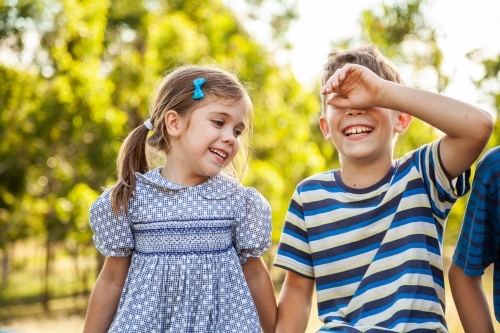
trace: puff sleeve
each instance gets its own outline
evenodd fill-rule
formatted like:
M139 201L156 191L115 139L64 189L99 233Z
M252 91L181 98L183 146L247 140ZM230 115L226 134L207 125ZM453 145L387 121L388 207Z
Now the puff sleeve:
M121 211L119 216L113 213L110 196L111 192L108 188L91 206L89 216L90 225L93 232L93 239L96 249L107 257L125 257L130 255L134 248L134 240L131 229L129 218Z
M266 199L254 188L244 188L242 204L236 215L236 225L233 236L233 242L235 247L241 264L245 263L249 257L261 257L264 253L271 245L271 240L272 222L270 205Z

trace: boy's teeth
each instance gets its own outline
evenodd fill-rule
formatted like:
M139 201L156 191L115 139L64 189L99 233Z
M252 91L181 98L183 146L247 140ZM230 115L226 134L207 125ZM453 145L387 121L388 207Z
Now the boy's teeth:
M348 128L345 132L345 134L349 135L350 134L355 134L367 132L371 132L372 130L371 128L362 126L356 126L358 127L354 127Z

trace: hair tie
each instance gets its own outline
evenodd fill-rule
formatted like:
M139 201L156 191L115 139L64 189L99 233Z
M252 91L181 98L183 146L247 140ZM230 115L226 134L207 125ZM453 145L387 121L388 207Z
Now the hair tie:
M202 90L201 91L201 87L205 82L205 78L198 78L193 81L193 84L195 88L193 96L193 99L196 100L200 99L204 97L204 94Z
M143 124L145 125L148 130L152 131L153 129L154 128L152 123L150 119L147 119Z

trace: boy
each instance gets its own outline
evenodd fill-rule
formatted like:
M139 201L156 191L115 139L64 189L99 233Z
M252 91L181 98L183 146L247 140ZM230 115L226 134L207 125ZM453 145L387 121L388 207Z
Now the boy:
M304 332L308 322L313 288L316 283L319 318L324 322L320 332L447 332L444 316L444 282L441 255L443 232L448 213L457 198L469 191L469 167L482 151L492 132L492 116L478 108L441 95L405 87L395 67L373 45L343 52L333 51L329 56L322 80L322 113L319 122L324 137L333 143L339 154L340 169L315 175L299 183L291 201L277 255L274 264L288 271L281 293L278 310L277 333ZM413 115L445 133L444 137L407 154L399 160L392 160L395 139L409 127Z
M500 323L500 194L500 147L496 147L487 152L478 164L476 170L471 193L464 218L461 233L459 237L449 272L450 286L460 319L466 333L472 332L493 333L494 329L492 320L482 285L481 277L484 273L484 269L492 263L494 264L494 281L493 285L494 291L494 309L496 318Z

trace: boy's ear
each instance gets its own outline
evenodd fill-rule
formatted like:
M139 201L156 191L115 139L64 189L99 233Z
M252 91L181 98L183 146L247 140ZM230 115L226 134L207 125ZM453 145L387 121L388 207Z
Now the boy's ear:
M180 136L182 127L182 119L178 113L174 110L170 110L166 112L164 117L167 131L169 135L173 138L176 138Z
M331 136L328 123L323 115L319 119L319 125L322 132L326 140L331 140Z
M396 112L397 121L396 123L395 130L397 133L401 133L401 134L405 132L411 123L413 117L409 114L397 111Z

